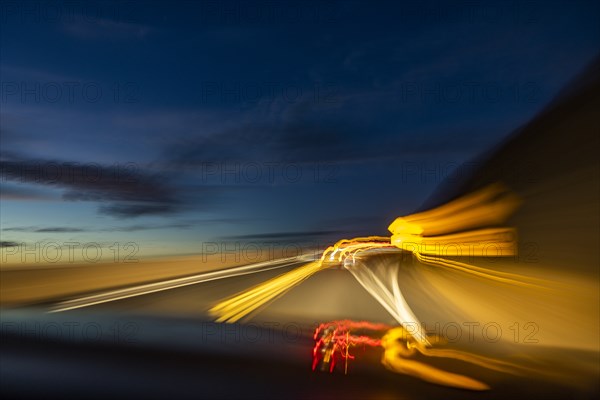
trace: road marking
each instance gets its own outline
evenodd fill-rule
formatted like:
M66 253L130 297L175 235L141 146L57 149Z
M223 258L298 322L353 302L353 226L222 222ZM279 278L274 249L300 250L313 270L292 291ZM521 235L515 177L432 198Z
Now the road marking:
M54 313L66 311L129 298L201 283L216 280L229 278L272 270L287 267L300 262L307 262L313 259L311 256L303 255L301 256L293 257L258 263L200 274L192 276L120 289L60 302L50 308L49 313Z

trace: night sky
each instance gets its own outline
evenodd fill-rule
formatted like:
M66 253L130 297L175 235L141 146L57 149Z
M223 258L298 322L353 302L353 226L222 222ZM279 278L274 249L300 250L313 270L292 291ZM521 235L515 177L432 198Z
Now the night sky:
M391 219L415 210L433 190L458 165L495 146L539 111L598 54L600 3L592 1L475 2L471 1L410 3L340 1L290 2L24 2L7 0L1 2L0 74L1 86L0 115L2 182L0 224L3 245L52 241L138 242L141 255L198 253L208 241L325 241L364 234L384 234Z

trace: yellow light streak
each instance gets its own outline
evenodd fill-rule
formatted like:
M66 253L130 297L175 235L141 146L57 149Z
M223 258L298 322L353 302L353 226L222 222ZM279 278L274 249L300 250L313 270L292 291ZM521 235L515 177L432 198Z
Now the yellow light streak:
M421 263L447 268L494 281L513 285L533 287L543 287L543 281L538 279L529 278L522 275L502 272L479 267L473 265L452 260L448 260L436 257L429 257L415 252L415 256Z
M218 315L217 322L227 322L232 323L237 321L269 302L273 300L304 280L322 268L322 261L318 260L305 265L269 280L230 299L222 302L217 305L209 311L213 314Z
M394 372L413 376L429 382L441 385L477 391L488 390L488 385L470 377L445 371L411 358L418 353L430 357L451 358L480 366L485 368L507 373L518 374L522 368L514 364L507 362L452 349L437 349L425 346L414 338L404 327L397 327L388 331L381 340L381 345L384 349L382 360L383 365Z
M503 227L499 228L493 228L479 229L465 232L428 237L424 237L420 235L401 233L391 235L391 243L398 248L415 253L444 256L494 257L501 256L515 256L517 249L517 239L516 231L512 228Z
M214 306L209 312L217 317L216 321L232 323L238 321L263 306L274 300L318 271L340 262L349 255L362 250L381 247L390 247L389 238L375 236L350 240L344 239L329 247L323 254L320 259L307 264L262 283ZM374 242L377 240L387 240L387 242Z
M497 183L484 188L443 205L434 209L398 218L392 222L388 228L393 234L409 234L425 236L441 235L454 232L464 231L481 227L501 224L513 213L520 204L519 198L501 184Z
M387 248L397 248L412 252L419 261L426 264L438 266L505 283L519 285L530 285L517 275L493 271L456 261L446 259L442 257L469 255L481 257L514 255L517 251L517 235L513 228L493 226L504 222L519 204L519 199L500 184L494 184L434 209L396 219L389 227L392 237L372 236L350 239L343 239L325 250L320 259L262 283L214 306L210 311L216 317L218 322L236 322L269 303L317 272L344 261L349 257L353 259L359 253ZM416 318L402 297L399 289L378 295L382 288L378 281L369 278L368 286L375 283L377 287L367 288L364 279L361 283L401 324L407 322L400 319L410 318L416 322ZM427 339L422 335L416 335L422 345L428 345Z

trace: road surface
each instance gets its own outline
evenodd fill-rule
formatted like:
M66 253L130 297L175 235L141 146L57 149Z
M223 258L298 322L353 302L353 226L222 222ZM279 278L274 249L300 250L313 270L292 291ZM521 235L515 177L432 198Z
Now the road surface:
M492 386L489 392L468 392L429 384L412 377L389 372L379 363L380 349L356 349L357 359L351 362L348 377L341 372L330 374L311 371L312 330L317 322L348 318L394 323L391 317L344 269L330 269L319 272L275 301L243 324L213 324L206 311L218 301L301 265L305 261L287 262L252 267L252 273L228 278L205 274L89 295L23 309L4 311L2 316L3 340L0 346L2 390L4 395L23 397L47 396L105 398L113 395L154 397L267 398L473 398L482 399L516 397L564 398L575 390L591 397L598 393L598 387L589 387L589 380L576 389L560 380L537 376L518 376L490 371L457 361L439 359L433 362L438 367L476 377ZM560 352L551 356L566 361L578 354Z

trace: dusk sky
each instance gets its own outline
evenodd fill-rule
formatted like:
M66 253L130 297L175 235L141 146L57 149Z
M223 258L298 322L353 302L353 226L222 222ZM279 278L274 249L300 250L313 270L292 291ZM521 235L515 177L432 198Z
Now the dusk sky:
M363 234L383 234L393 218L415 210L454 168L497 144L539 111L599 53L598 1L540 2L429 2L418 8L394 2L323 1L286 3L272 2L180 2L178 8L169 2L69 2L63 3L5 1L1 3L0 74L1 85L0 114L2 184L0 222L2 243L69 242L137 242L140 255L199 253L206 242L245 241L272 242L313 240L320 243Z

